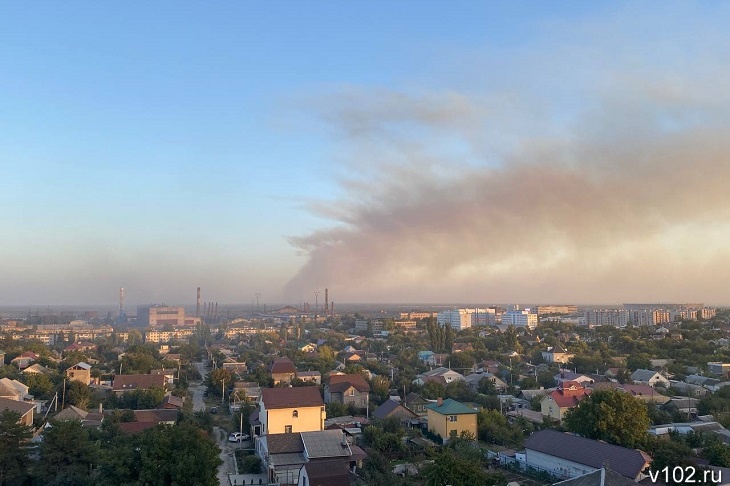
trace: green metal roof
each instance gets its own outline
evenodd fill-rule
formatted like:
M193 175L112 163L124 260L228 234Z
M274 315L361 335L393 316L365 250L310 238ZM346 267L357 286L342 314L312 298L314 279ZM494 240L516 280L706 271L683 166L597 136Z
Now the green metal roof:
M427 408L436 412L443 415L472 414L478 413L473 409L462 403L451 399L445 399L439 407L438 403L432 403L426 406Z

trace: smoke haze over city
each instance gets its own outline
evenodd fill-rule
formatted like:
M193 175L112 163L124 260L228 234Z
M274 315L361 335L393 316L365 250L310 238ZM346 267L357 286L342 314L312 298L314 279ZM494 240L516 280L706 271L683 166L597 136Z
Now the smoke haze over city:
M730 221L729 73L725 60L727 5L712 2L585 5L564 12L552 5L468 4L447 9L436 3L397 6L378 2L356 7L315 4L304 10L232 4L220 10L189 3L146 7L145 14L45 3L41 7L5 6L0 17L0 205L5 228L0 305L115 302L119 287L125 287L129 302L192 303L196 286L204 288L206 300L247 303L259 292L265 302L314 302L313 291L327 287L333 300L343 302L456 302L611 303L649 301L727 303Z

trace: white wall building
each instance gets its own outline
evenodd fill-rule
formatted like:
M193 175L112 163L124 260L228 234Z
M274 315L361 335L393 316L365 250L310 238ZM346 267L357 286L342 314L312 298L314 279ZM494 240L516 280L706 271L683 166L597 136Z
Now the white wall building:
M511 325L518 327L523 327L532 330L536 329L538 325L538 315L531 313L529 309L523 309L521 310L511 310L502 314L502 324Z
M439 326L449 326L456 330L461 330L469 328L472 326L472 318L470 310L466 309L454 309L445 311L439 312L437 316L437 322Z

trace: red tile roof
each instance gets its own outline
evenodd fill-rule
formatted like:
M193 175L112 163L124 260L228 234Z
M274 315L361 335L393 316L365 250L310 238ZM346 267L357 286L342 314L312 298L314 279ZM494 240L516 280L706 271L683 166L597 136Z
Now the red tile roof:
M270 367L270 372L273 374L296 373L296 369L293 363L289 358L285 357L281 357L274 360L274 361Z
M165 382L165 375L140 374L138 375L115 375L113 382L113 391L128 391L138 389L146 389L152 387L164 388Z

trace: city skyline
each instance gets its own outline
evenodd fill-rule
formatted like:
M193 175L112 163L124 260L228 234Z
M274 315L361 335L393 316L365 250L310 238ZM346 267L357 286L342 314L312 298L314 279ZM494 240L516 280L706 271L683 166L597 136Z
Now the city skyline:
M246 304L259 292L268 303L316 302L312 291L328 289L334 302L515 302L593 304L702 301L712 305L727 305L730 257L729 143L723 135L730 122L730 97L724 89L730 75L724 61L726 4L665 2L557 5L534 2L455 3L446 8L438 2L294 5L164 3L135 7L43 2L0 6L0 213L5 226L0 306L85 304L112 305L121 286L129 303L194 304L195 287L203 287L205 301Z

